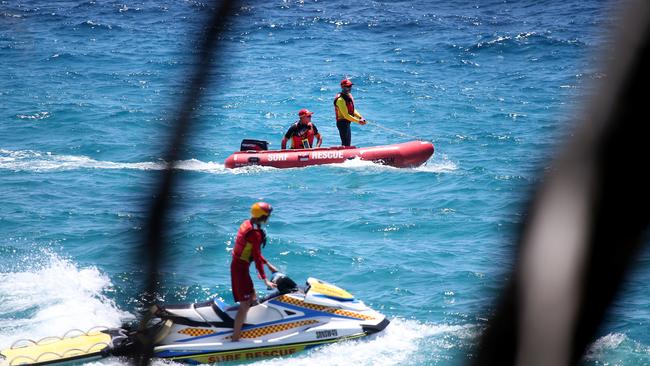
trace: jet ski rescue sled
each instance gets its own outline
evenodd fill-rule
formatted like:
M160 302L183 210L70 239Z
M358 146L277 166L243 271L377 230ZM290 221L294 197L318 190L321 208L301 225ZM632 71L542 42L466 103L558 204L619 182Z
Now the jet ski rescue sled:
M25 365L43 365L82 360L86 362L102 358L111 355L120 355L117 349L124 348L129 337L124 329L110 329L103 327L97 327L85 332L74 328L61 337L47 337L37 341L29 340L18 340L9 348L0 351L0 365L4 366Z
M341 163L347 160L357 158L400 168L419 166L426 162L434 153L434 147L432 143L427 141L412 141L404 143L381 146L366 147L362 148L341 146L324 148L281 150L266 150L267 142L258 140L243 140L240 151L233 154L226 159L225 168L235 168L252 165L269 166L277 168L292 168L326 164Z
M239 342L231 342L232 329L237 310L237 306L229 306L219 299L198 303L153 307L155 317L144 334L154 342L153 356L192 364L250 360L260 358L285 356L317 346L344 340L359 338L383 331L390 322L385 316L373 310L341 288L314 278L309 278L305 287L299 287L289 278L276 272L272 278L278 289L249 309ZM110 356L134 355L143 334L126 326L118 329L103 329L71 336L51 337L38 341L16 342L11 348L0 351L0 366L57 364L80 360L85 361Z

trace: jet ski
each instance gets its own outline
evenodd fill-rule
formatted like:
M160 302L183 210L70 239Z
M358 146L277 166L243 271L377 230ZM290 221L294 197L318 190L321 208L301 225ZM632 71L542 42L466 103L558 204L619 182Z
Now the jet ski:
M307 279L305 286L298 286L286 275L276 272L271 278L278 288L249 309L239 342L231 342L232 329L238 306L230 306L218 298L206 302L176 305L156 306L151 310L154 316L144 334L154 344L153 357L195 364L250 360L260 358L287 356L320 345L362 337L383 331L390 322L385 316L367 306L348 292L332 284L311 277ZM0 351L0 366L52 364L118 355L134 355L144 333L127 326L118 329L104 329L68 337L53 337L39 341L17 342L11 348Z

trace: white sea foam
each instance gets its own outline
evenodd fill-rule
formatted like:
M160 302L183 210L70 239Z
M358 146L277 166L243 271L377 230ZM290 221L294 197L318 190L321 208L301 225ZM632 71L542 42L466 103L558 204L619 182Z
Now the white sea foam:
M45 119L50 117L50 116L49 112L45 111L41 112L39 112L29 115L22 115L22 114L15 116L20 119L40 120ZM58 57L58 54L55 55L51 57Z
M445 336L452 335L459 339L474 338L477 334L476 327L471 325L463 326L440 325L420 323L414 320L394 319L384 332L367 339L344 342L316 348L308 352L301 353L290 359L279 358L261 361L255 364L271 366L276 365L394 365L415 364L430 358L431 353L437 353L456 346L449 344L450 340Z
M640 360L644 365L649 360L650 352L650 346L630 338L626 334L620 333L610 333L597 339L588 349L585 355L585 359L589 361L598 361L604 364L608 364L610 360L619 359L627 359L636 364L640 364Z
M86 156L64 155L59 155L48 152L42 152L27 150L15 151L0 149L0 169L4 169L18 171L34 171L38 172L55 171L75 170L80 169L110 169L119 170L123 169L140 170L160 170L165 169L166 165L163 161L153 162L145 162L127 163L95 160ZM176 169L194 171L199 171L213 173L227 173L227 170L223 164L212 162L204 162L194 159L190 159L177 162Z
M586 359L598 359L601 354L605 351L615 349L621 345L627 338L624 334L618 333L611 333L596 340L589 348L585 356Z
M361 168L394 169L393 167L388 166L371 162L373 161L362 160L359 158L352 159L348 159L342 163L329 165L336 168L353 168L351 169Z
M457 165L452 160L448 160L447 156L444 156L440 159L430 159L427 164L413 169L413 170L423 172L441 173L445 173L452 172L458 169Z
M61 336L70 329L88 330L96 326L116 327L121 325L124 320L133 319L132 315L117 308L114 302L103 295L103 291L112 286L109 278L95 267L81 268L72 262L50 253L45 253L50 258L46 265L20 272L0 273L0 348L5 348L18 339L32 339L37 340L47 336Z
M448 173L457 170L456 164L448 159L445 155L441 158L430 158L425 164L418 167L410 168L398 168L369 161L358 159L360 158L351 159L339 164L332 164L331 166L333 167L349 169L358 169L381 170L379 171L387 170L405 172L418 172L441 173Z

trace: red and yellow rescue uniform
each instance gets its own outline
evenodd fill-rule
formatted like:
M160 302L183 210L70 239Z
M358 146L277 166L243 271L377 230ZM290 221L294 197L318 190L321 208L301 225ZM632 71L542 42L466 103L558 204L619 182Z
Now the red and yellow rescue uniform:
M289 128L284 137L286 140L291 139L292 143L292 149L296 149L309 148L313 147L314 136L320 139L320 135L317 128L312 122L304 123L297 121Z
M349 93L337 93L334 99L335 113L337 122L340 121L354 122L359 123L362 117L355 109L353 96Z
M365 120L363 120L363 116L355 109L353 96L349 93L341 92L336 95L334 99L334 104L337 126L341 140L341 144L344 146L351 146L351 132L350 123L353 122L361 124L365 124Z
M240 226L236 237L231 266L231 276L233 295L236 302L252 300L254 292L254 286L249 271L251 260L255 262L255 266L261 279L267 279L263 266L268 261L262 256L261 249L266 240L266 235L259 225L255 228L250 219L246 219Z

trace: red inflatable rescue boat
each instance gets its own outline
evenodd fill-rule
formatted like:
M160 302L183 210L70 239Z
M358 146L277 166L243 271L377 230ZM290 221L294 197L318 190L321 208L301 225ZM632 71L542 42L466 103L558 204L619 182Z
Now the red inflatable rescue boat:
M326 164L341 163L347 160L357 158L400 168L419 166L426 162L432 155L434 151L433 143L426 141L412 141L404 143L361 148L340 146L324 148L281 150L266 150L267 145L266 141L250 140L243 140L241 151L233 154L226 159L225 168L235 168L254 165L267 166L278 168L292 168Z

